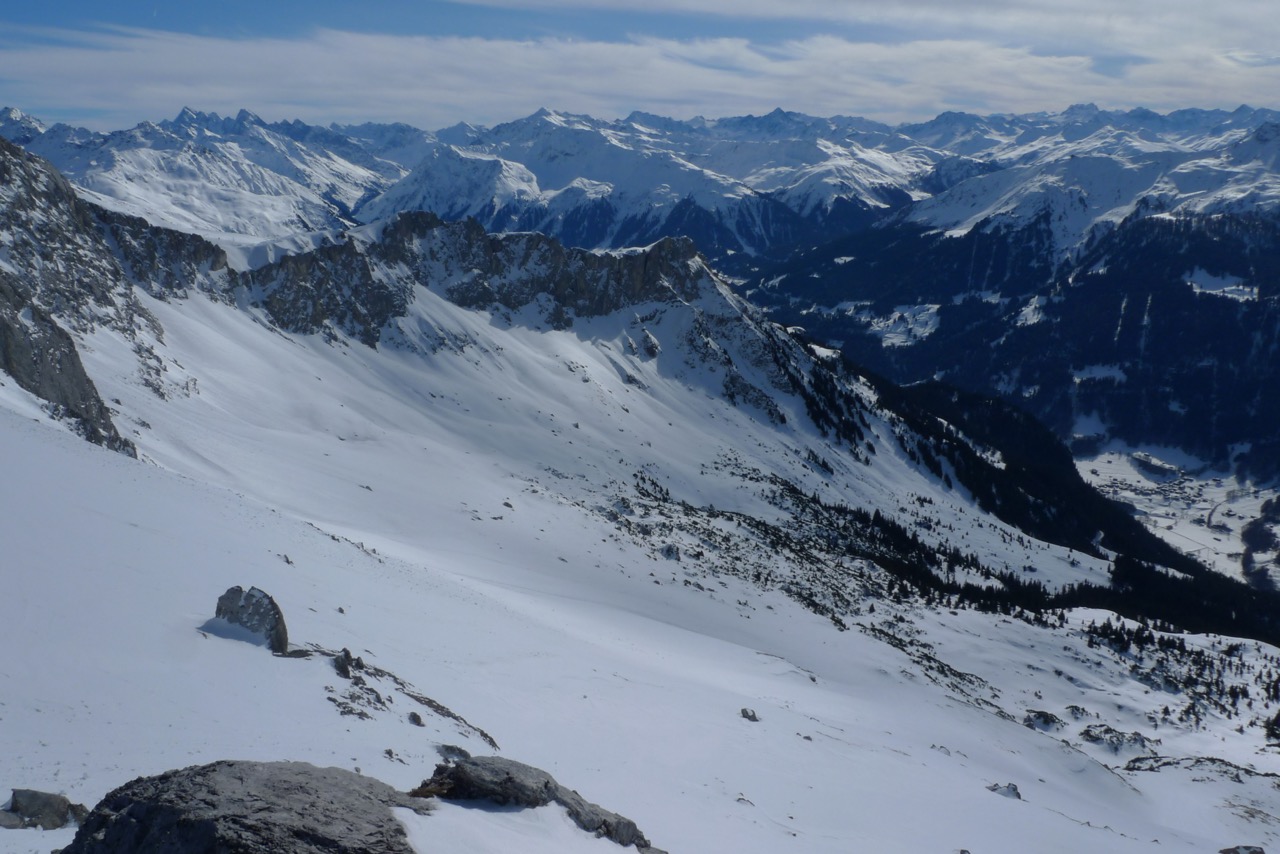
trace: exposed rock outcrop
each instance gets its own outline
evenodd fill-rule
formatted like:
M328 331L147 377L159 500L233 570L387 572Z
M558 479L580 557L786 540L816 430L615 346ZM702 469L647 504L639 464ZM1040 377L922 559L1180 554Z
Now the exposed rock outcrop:
M1015 783L999 784L994 783L987 786L987 790L1008 798L1018 800L1022 799L1019 789Z
M488 235L475 221L447 222L428 212L404 213L384 225L373 240L350 238L345 242L290 257L234 277L234 283L256 296L276 324L291 332L314 333L331 328L373 346L380 341L389 322L405 315L417 285L436 288L459 306L515 311L537 302L545 322L561 329L572 325L574 317L600 316L636 303L695 299L710 278L691 241L668 237L643 250L603 254L569 248L542 234Z
M0 372L6 373L23 389L48 402L50 413L60 419L64 419L82 436L92 442L136 457L136 450L131 442L121 437L110 416L109 412L84 368L72 338L43 307L36 304L13 277L0 270Z
M256 587L252 587L247 591L237 585L227 590L218 600L215 616L249 631L262 637L271 651L282 656L288 652L288 635L283 613L272 597Z
M1115 753L1132 750L1148 755L1156 755L1155 747L1161 744L1161 740L1147 737L1137 732L1123 732L1105 724L1098 723L1087 726L1080 733L1081 738L1088 742L1104 747Z
M1061 718L1051 712L1043 710L1028 710L1022 721L1024 726L1045 732L1053 732L1063 728L1067 725Z
M320 768L306 763L223 761L134 780L108 794L84 820L72 844L61 854L280 854L413 854L403 828L391 810L403 806L424 813L428 804L402 794L386 784L339 768Z
M437 765L433 776L409 794L416 797L439 797L450 800L487 800L500 805L514 805L524 807L537 807L555 803L562 805L577 824L586 831L612 840L623 846L635 846L639 851L651 854L663 854L652 846L633 821L587 801L578 793L563 786L545 771L510 759L490 756L458 759L454 762Z
M72 804L66 796L27 789L14 789L7 808L0 810L0 828L10 829L35 828L50 830L61 828L72 822L82 823L89 812L83 804Z
M115 293L124 276L96 230L93 209L78 199L68 183L48 164L0 138L0 233L5 235L0 264L0 370L10 375L20 387L48 402L51 414L67 421L88 440L136 456L133 444L119 435L108 410L83 367L70 331L95 323L116 324L138 317L136 302Z

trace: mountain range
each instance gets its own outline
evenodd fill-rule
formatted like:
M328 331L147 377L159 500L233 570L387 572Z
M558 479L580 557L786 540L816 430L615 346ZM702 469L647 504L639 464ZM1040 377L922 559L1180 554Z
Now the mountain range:
M193 113L117 134L91 134L6 112L0 151L0 399L12 482L1 517L9 594L0 598L4 639L43 652L6 665L4 778L93 800L130 777L215 758L299 759L358 768L404 789L428 776L436 749L451 743L530 760L639 821L656 844L672 850L847 851L853 848L1015 850L1198 850L1279 837L1272 797L1280 713L1277 602L1265 579L1276 550L1265 492L1221 502L1202 529L1250 532L1250 573L1196 560L1091 487L1054 430L981 389L891 382L888 356L868 371L804 294L840 284L799 271L874 269L842 248L861 241L966 249L1005 240L1046 270L1094 259L1081 289L1101 290L1124 259L1089 254L1128 228L1185 228L1266 248L1265 181L1248 205L1171 195L1156 214L1139 201L1112 231L1100 212L1076 235L1022 197L973 221L975 200L1005 173L1048 175L1046 151L1095 125L1139 139L1158 118L1165 146L1266 154L1263 111L1118 116L1084 108L1058 115L983 119L951 115L915 129L790 114L686 122L636 115L617 123L546 112L492 130L461 126L429 134L402 126L317 127ZM215 600L232 583L272 589L307 660L274 657L207 624ZM500 814L444 811L437 825L483 851L551 837L552 851L599 841ZM907 332L873 335L883 353L919 350L951 329L914 297L894 308ZM1148 450L1096 461L1104 476L1186 489L1185 473ZM1048 296L1031 312L1012 280L974 287L975 301L1066 335ZM1232 306L1236 320L1274 302L1266 289L1242 299L1207 265L1190 295ZM356 685L323 656L346 646L383 674ZM419 714L398 707L423 690L466 718ZM1130 380L1126 368L1098 359L1076 385ZM876 323L848 310L847 337Z
M337 239L342 230L404 211L428 210L446 219L472 218L492 232L536 231L585 249L623 248L683 235L760 306L864 366L903 384L935 378L1024 407L1085 456L1110 446L1167 448L1192 459L1184 468L1266 481L1280 473L1274 397L1277 331L1274 307L1280 113L1263 109L1116 112L1079 104L1060 113L990 116L946 113L929 122L896 126L850 117L818 118L777 110L767 115L682 121L639 113L614 121L544 110L490 129L463 124L429 133L402 125L310 126L297 121L268 123L244 110L233 119L184 109L175 119L106 134L42 123L11 108L0 114L0 134L53 162L87 200L168 227L204 236L229 250L229 263L242 270Z

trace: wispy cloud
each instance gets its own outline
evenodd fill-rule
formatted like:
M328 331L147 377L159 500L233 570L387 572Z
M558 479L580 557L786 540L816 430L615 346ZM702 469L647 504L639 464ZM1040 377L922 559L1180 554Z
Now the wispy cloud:
M1234 106L1243 102L1268 105L1280 90L1280 67L1273 61L1274 45L1238 44L1229 49L1186 42L1166 42L1158 52L1118 36L1097 53L989 38L932 36L869 43L853 35L821 35L775 43L716 38L683 40L636 37L615 41L544 38L523 40L366 34L320 29L298 38L226 38L116 27L95 31L32 30L0 36L0 100L46 117L74 119L98 128L116 128L172 115L183 105L229 113L245 106L269 119L300 118L306 121L403 121L432 129L462 120L490 124L524 115L541 106L611 117L638 109L678 116L760 113L778 106L820 115L853 114L893 121L927 118L948 109L988 112L1047 110L1089 100L1111 107ZM870 4L802 0L800 6L830 15L847 5L870 8ZM724 6L711 0L655 0L684 10ZM1033 3L991 2L986 8L1014 16ZM1104 5L1079 4L1104 29ZM925 0L917 6L945 15L950 6ZM747 2L744 8L761 15L776 4ZM553 0L509 0L510 5L550 4ZM883 4L899 19L908 14L893 4Z
M694 15L741 19L808 21L846 28L873 26L896 28L910 40L931 40L939 38L973 39L1040 49L1049 45L1074 45L1087 53L1124 51L1157 52L1187 44L1205 47L1272 49L1280 30L1274 23L1274 6L1271 0L1224 0L1210 5L1198 0L964 0L823 0L646 0L643 9L653 15ZM482 7L533 10L616 10L616 0L451 0L456 3Z

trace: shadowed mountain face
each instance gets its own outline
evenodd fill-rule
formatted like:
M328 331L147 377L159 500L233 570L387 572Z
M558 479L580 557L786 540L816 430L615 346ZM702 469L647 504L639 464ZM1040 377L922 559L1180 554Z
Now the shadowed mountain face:
M1276 290L1280 250L1280 224L1269 214L1226 214L1131 218L1095 238L1072 259L1051 265L1037 248L1052 244L1044 220L1014 231L1000 226L954 238L924 231L883 228L798 256L748 292L786 322L802 324L817 340L836 341L849 356L901 382L937 379L974 391L1001 397L1036 416L1080 453L1091 453L1112 439L1184 449L1210 466L1264 482L1280 474L1280 451L1272 427L1280 416L1274 388L1280 350L1280 294Z

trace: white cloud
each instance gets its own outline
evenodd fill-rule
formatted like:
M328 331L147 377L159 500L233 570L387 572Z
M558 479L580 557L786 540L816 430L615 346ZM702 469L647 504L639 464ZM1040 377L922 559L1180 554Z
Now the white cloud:
M646 0L644 11L652 14L721 16L726 18L822 22L852 28L871 25L897 28L908 40L973 39L1040 49L1053 45L1071 45L1088 53L1125 51L1158 52L1178 45L1273 50L1280 28L1276 27L1273 0L1222 0L1208 4L1199 0L963 0L747 0ZM467 5L510 9L618 11L617 0L452 0Z
M1115 50L1121 62L1100 62L1087 52L1055 51L974 38L932 38L873 44L828 34L768 45L741 39L518 40L364 34L319 29L302 38L224 38L135 29L99 31L42 31L0 36L0 100L41 116L73 116L97 128L116 128L173 115L183 105L226 113L246 107L269 119L301 118L305 121L404 121L428 129L464 121L491 124L525 115L542 106L609 117L640 109L679 117L760 113L779 107L822 115L843 113L895 121L927 118L949 108L980 112L1016 112L1062 108L1073 102L1094 101L1103 106L1166 109L1191 106L1267 105L1280 88L1273 47L1222 49L1170 42L1157 54ZM835 4L808 0L807 7L835 8Z

